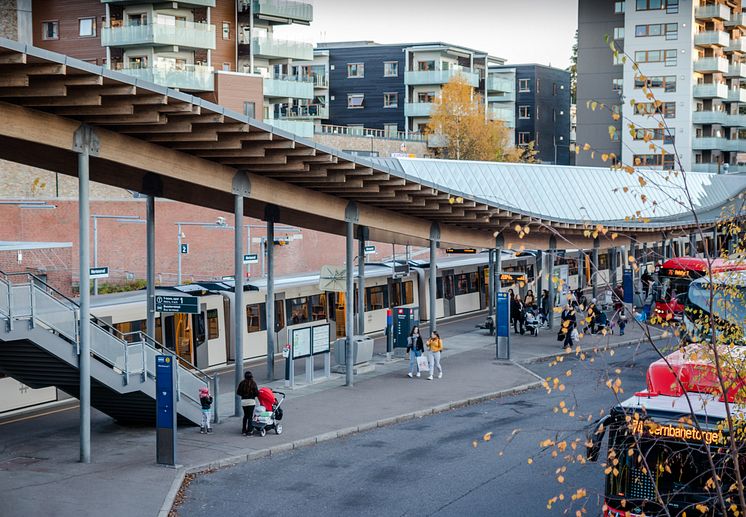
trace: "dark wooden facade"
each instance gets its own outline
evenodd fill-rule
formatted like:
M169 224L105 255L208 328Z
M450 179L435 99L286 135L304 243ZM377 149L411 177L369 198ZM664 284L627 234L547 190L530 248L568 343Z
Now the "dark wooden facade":
M105 20L105 5L99 0L34 0L32 17L33 21L33 44L41 48L71 56L100 65L105 64L106 50L101 44L101 33ZM96 36L84 37L79 36L79 19L96 17ZM44 39L43 24L47 21L59 21L59 39Z

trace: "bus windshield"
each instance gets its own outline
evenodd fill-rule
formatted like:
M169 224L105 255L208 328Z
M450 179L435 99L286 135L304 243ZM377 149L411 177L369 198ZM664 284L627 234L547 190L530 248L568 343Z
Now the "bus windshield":
M742 338L746 333L746 285L737 285L741 282L725 282L713 281L712 284L703 278L691 283L689 290L689 306L699 310L705 318L710 312L710 306L712 300L712 307L718 329L726 330L730 333L734 332ZM702 325L697 325L698 334L703 337L710 333L701 331Z

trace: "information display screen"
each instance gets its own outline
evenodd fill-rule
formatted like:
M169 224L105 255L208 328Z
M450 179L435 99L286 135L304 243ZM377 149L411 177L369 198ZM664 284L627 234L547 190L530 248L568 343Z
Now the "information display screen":
M314 355L330 352L330 327L329 324L312 327L312 352Z
M297 329L292 329L292 355L294 359L311 356L311 330L310 326L305 328Z

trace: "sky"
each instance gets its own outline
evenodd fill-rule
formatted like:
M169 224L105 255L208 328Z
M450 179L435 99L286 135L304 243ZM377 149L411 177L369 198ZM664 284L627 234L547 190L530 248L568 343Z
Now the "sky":
M577 0L311 0L314 7L314 20L310 27L296 26L278 28L276 35L313 42L372 40L381 43L403 43L433 41L441 41L485 51L494 56L505 58L511 64L536 63L562 68L568 67L574 34L577 27Z

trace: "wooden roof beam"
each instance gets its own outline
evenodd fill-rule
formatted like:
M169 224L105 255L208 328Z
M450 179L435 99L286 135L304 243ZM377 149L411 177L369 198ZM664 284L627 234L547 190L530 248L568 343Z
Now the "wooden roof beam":
M9 53L0 54L0 65L15 64L27 64L27 55L19 53L13 52Z
M302 162L297 162L293 163L288 163L285 165L264 165L252 166L248 168L251 172L257 173L272 172L284 172L286 171L299 172L299 173L308 171L309 166Z
M103 103L101 96L94 94L92 95L70 95L62 97L44 97L21 99L15 102L18 105L29 107L64 107L87 106L99 106Z
M157 125L131 126L125 126L115 128L111 128L115 131L124 134L142 134L165 133L188 133L192 131L192 124L189 122L180 120L175 122L168 120L165 124Z
M265 149L258 147L253 147L251 148L246 148L226 150L199 150L192 153L196 156L212 160L216 160L219 158L230 158L253 157L257 157L266 156Z
M118 116L86 116L83 120L90 123L105 126L133 125L146 124L152 123L153 124L165 123L165 115L161 114L157 111L145 111L141 112L137 112L132 115Z
M309 187L326 192L346 192L350 191L365 192L378 192L378 189L371 186L365 186L362 179L348 179L343 183L323 185L316 186L312 185L308 185Z

